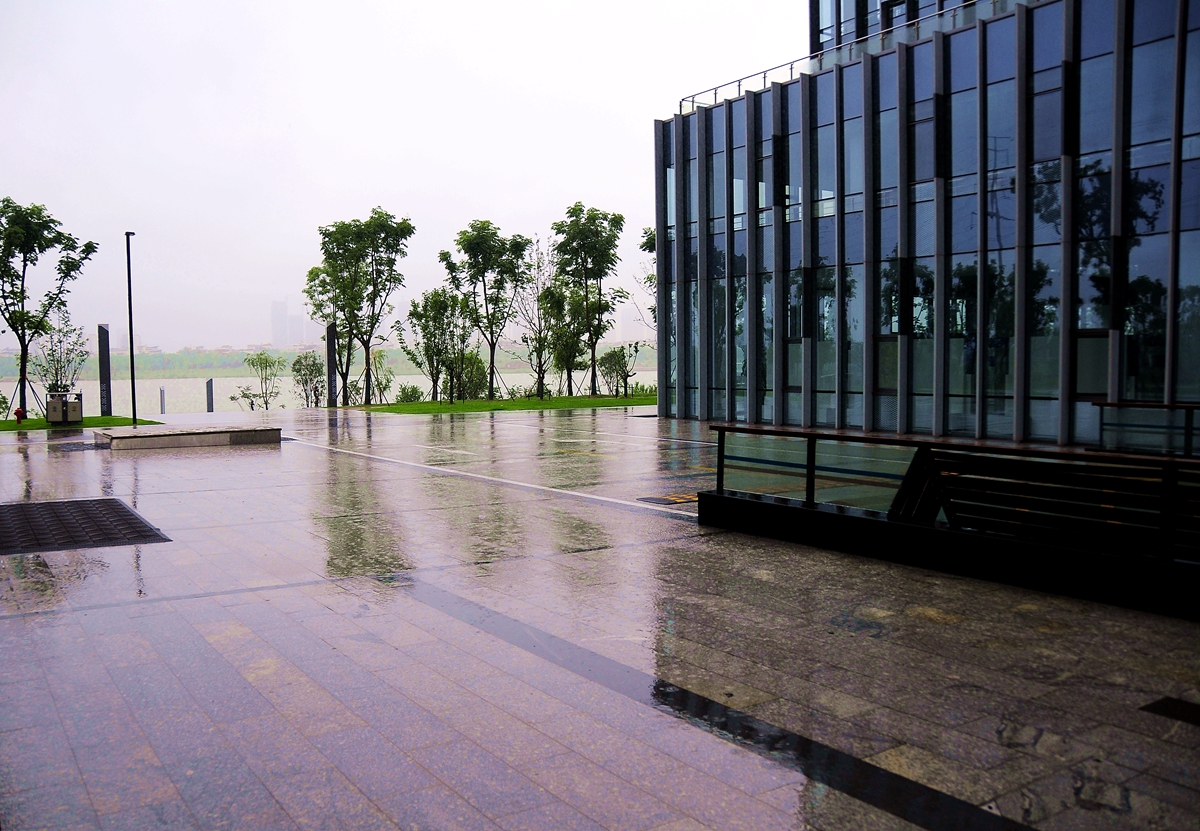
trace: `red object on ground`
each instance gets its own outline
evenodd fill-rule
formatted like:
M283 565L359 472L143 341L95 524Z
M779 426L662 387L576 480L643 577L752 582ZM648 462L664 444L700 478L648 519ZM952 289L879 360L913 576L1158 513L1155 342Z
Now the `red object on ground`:
M16 419L18 425L22 422L25 417L25 411L19 407L14 410L14 415Z

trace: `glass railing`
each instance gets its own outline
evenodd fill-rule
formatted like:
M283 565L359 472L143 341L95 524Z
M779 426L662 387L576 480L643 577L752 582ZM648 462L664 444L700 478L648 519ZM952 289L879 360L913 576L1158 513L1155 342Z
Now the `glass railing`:
M899 43L913 43L929 37L936 31L949 32L982 20L1008 13L1018 5L1035 5L1044 0L976 0L960 6L933 14L876 34L865 36L854 41L824 50L813 55L773 67L682 98L679 103L679 114L689 113L699 108L719 103L728 98L738 98L745 92L765 89L775 82L784 83L804 74L815 74L837 65L854 62L866 54L876 54L891 50Z
M1191 457L1197 455L1196 422L1200 420L1197 414L1200 403L1170 405L1136 402L1104 403L1096 403L1100 411L1099 437L1101 449L1118 452L1159 453Z

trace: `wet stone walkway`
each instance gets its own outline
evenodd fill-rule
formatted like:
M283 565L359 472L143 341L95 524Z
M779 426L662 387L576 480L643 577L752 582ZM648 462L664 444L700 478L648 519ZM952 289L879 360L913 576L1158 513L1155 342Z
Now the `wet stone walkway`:
M1200 824L1200 728L1188 703L1200 703L1200 625L696 526L690 495L713 484L713 446L701 425L646 419L647 409L420 417L296 411L263 416L284 429L283 446L132 451L95 450L82 438L0 437L0 502L117 497L171 541L0 557L0 828L207 829L913 829L1196 829Z

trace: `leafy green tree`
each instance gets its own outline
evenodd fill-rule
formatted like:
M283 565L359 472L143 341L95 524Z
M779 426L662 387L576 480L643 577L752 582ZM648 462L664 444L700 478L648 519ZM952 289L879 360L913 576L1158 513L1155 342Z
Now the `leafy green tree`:
M412 334L411 342L405 338L403 322L398 319L393 325L401 350L415 366L431 383L431 401L439 401L439 384L452 358L451 338L453 333L456 312L461 308L460 298L447 288L439 288L424 292L419 300L412 300L407 317L408 325Z
M634 369L641 346L640 342L634 342L628 345L622 345L608 350L600 357L598 364L600 372L610 395L622 394L629 398L629 380L637 374Z
M374 387L374 398L380 403L387 403L388 396L395 377L395 370L387 364L387 352L382 349L377 349L372 352L372 372L370 377Z
M498 226L486 220L475 220L456 236L455 247L463 258L457 262L449 251L440 252L439 259L447 270L451 286L468 299L470 319L488 346L488 400L495 399L495 354L499 339L514 317L516 296L527 279L526 254L532 240L520 235L506 238L500 235Z
M565 375L568 395L574 395L573 374L588 369L585 360L586 345L585 338L588 320L587 308L583 293L561 278L557 278L540 294L539 301L548 324L547 334L552 366L560 376Z
M17 339L19 348L18 405L27 412L26 392L30 344L51 330L49 317L65 300L69 284L78 278L84 265L96 252L98 245L90 241L80 244L77 238L61 230L61 223L52 217L43 205L22 206L6 196L0 202L0 318ZM28 284L30 267L37 265L42 256L52 252L58 253L53 283L34 309L30 309L31 296Z
M324 397L326 380L324 363L320 355L314 351L308 351L298 354L291 364L293 382L303 401L305 407L318 407Z
M229 397L231 401L247 401L252 411L257 405L268 411L271 404L281 395L280 376L287 367L286 358L274 356L264 350L259 352L246 355L243 361L253 371L258 381L258 389L248 386L238 387L238 393Z
M628 295L621 290L604 294L603 279L614 272L619 259L617 248L624 225L623 215L585 207L580 201L567 209L567 218L551 225L558 238L554 244L560 275L582 293L585 320L584 335L590 354L591 392L598 395L597 362L596 348L599 341L612 324L610 316L617 302Z
M73 390L82 368L89 356L88 350L82 327L74 327L65 304L61 304L56 311L57 319L39 345L40 355L30 359L33 370L48 393L67 393Z
M343 404L349 404L348 376L356 346L369 358L373 353L380 327L393 308L389 301L393 292L404 285L404 279L397 267L397 262L407 254L407 242L416 231L408 218L398 219L377 206L366 220L341 221L319 228L323 265L310 270L305 292L314 316L326 323L339 324L339 372L343 381ZM367 359L365 368L364 403L370 404L373 390L371 361ZM342 328L344 326L346 343L342 352Z
M642 239L638 246L640 250L651 255L650 261L643 266L643 273L638 279L639 286L649 295L650 301L648 308L651 319L651 328L657 328L657 282L656 259L656 230L652 227L644 227L642 231ZM717 265L721 271L719 276L723 276L723 261Z

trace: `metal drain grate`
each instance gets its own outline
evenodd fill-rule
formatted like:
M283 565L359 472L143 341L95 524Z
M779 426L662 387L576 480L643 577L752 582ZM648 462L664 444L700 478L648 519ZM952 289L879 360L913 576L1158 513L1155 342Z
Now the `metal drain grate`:
M165 542L170 541L161 531L151 526L121 500L112 498L61 501L8 503L0 504L0 555L48 551Z

